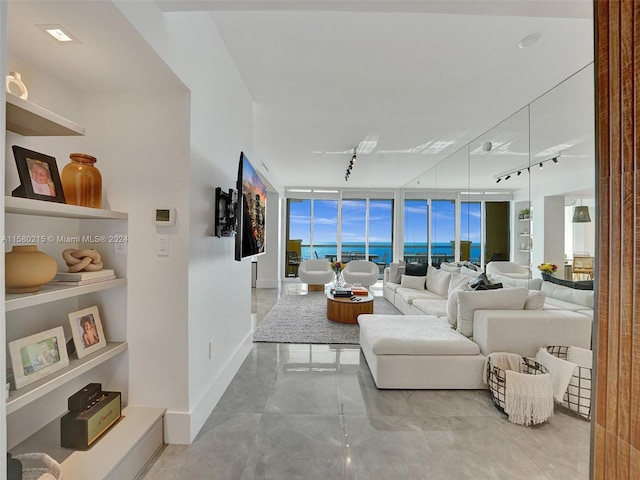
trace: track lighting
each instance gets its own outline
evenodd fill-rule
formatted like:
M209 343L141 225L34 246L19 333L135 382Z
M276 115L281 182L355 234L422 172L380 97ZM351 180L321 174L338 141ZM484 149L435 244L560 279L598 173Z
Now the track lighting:
M527 165L501 174L495 177L496 179L496 184L503 180L509 180L514 174L520 176L525 169L527 173L531 173L531 166ZM539 169L543 168L545 162L551 161L555 164L559 164L558 158L561 154L560 151L557 155L553 156L541 161L538 163Z
M356 155L357 148L353 148L353 155L350 160L349 164L346 171L345 177L345 181L348 181L351 171L352 170L356 160L357 160L357 153Z

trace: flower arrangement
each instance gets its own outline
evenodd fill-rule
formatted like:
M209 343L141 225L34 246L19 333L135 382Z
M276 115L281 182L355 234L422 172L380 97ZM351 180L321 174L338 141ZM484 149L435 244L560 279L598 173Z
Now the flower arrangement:
M538 268L542 273L546 273L547 274L552 275L557 271L558 267L557 265L550 263L544 263L540 265L539 264Z
M345 267L347 265L343 262L339 261L332 261L331 264L331 269L337 274L341 272Z

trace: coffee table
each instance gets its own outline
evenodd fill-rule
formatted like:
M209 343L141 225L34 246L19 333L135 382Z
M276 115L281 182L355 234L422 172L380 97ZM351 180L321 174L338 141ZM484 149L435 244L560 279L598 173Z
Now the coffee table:
M370 292L366 295L355 296L356 300L353 300L349 297L336 297L329 291L327 291L327 318L332 321L347 324L357 324L358 315L363 314L373 314L374 298Z

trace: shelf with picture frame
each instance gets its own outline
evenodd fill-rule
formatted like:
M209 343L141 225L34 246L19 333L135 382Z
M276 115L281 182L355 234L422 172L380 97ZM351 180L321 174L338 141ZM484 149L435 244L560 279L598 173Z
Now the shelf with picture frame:
M22 408L39 399L60 386L76 378L95 367L126 351L129 348L127 342L108 342L106 347L82 359L71 358L68 366L52 374L18 390L11 390L6 405L6 413L10 414Z
M94 305L99 306L105 327L104 336L108 340L105 346L80 358L75 354L69 355L69 365L16 389L8 390L5 402L6 424L6 445L9 450L24 442L33 446L28 450L55 453L46 446L41 434L47 425L60 422L58 418L65 408L67 398L88 383L101 383L104 390L120 391L125 401L128 396L128 373L126 249L117 252L114 245L93 239L128 234L128 214L124 212L84 207L5 195L5 244L36 244L39 250L53 257L58 264L58 271L64 271L65 266L60 253L67 248L94 248L99 251L106 267L114 269L119 278L82 286L43 285L37 293L5 295L5 349L12 342L57 327L63 327L65 342L72 338L68 314ZM147 434L163 415L165 410L159 409L150 417L147 410L131 407L127 417L119 421L120 429L129 432L116 440L122 452L121 456L107 455L108 459L95 448L81 455L71 455L75 460L60 458L63 470L73 471L78 457L88 465L102 465L105 472L126 467L130 454L146 463L148 451L154 451L162 441L160 421L160 435L148 440ZM85 135L84 128L51 112L9 94L7 98L7 130L23 136L50 136ZM34 150L48 152L37 140L33 145ZM13 168L13 163L7 157L6 168ZM22 144L20 138L16 136L11 142Z

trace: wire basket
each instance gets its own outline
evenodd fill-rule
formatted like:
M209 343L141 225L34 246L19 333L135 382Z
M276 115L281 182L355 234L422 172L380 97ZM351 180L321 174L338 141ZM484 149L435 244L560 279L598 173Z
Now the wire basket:
M28 454L16 455L13 457L23 463L22 476L22 480L62 480L62 474L60 464L50 456L44 453L26 453Z
M591 396L592 368L577 366L572 376L567 389L564 395L561 405L567 408L587 420L591 419ZM547 346L547 352L561 359L567 360L568 346Z
M493 363L489 356L486 373L487 377L487 384L489 387L490 396L492 401L501 412L505 413L506 383L506 371ZM522 362L521 373L535 375L545 374L548 373L547 369L542 365L534 360L522 357Z

